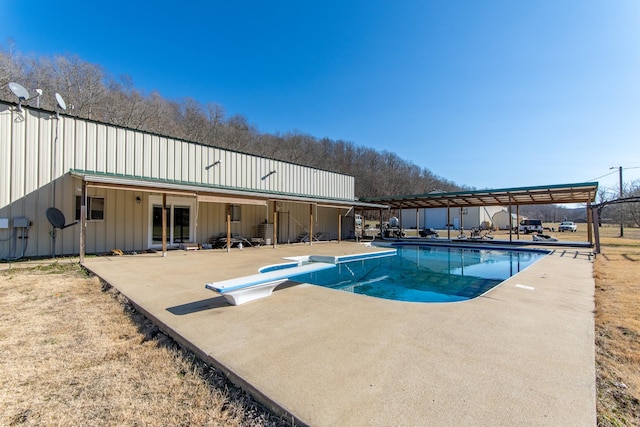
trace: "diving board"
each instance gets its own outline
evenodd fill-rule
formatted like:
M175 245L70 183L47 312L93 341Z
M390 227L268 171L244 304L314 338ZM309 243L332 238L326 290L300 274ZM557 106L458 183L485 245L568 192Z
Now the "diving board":
M387 250L350 255L331 256L319 255L310 255L308 258L309 261L314 262L321 262L334 264L371 259L379 258L383 257L394 256L397 254L397 249L389 249Z
M289 268L285 268L257 274L205 284L205 288L212 290L222 295L231 305L239 305L247 302L266 297L271 295L273 290L279 285L291 279L301 275L315 272L332 268L336 268L336 264L323 262L314 262Z

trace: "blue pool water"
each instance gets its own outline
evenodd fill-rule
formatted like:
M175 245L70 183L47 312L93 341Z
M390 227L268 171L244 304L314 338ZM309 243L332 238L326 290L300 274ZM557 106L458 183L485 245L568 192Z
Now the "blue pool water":
M393 300L417 302L446 302L463 301L482 295L506 279L519 272L547 254L543 251L521 250L507 250L434 246L411 246L398 246L396 255L373 259L367 259L337 263L337 267L317 272L291 277L292 280L324 286L329 288Z

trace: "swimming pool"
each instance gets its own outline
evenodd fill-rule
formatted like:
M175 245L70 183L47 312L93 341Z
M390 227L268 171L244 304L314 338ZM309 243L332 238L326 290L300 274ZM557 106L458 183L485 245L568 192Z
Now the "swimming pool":
M396 247L396 253L381 257L351 260L344 262L337 262L334 268L292 277L291 280L322 286L334 289L386 299L415 302L447 302L462 301L474 298L485 293L506 279L521 271L546 255L547 251L533 250L514 250L461 247L451 246L403 245Z

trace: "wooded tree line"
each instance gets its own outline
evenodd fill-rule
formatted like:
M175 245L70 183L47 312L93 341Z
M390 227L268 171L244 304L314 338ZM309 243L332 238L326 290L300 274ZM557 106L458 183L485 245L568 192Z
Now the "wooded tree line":
M187 97L177 100L168 100L156 91L146 94L140 92L128 76L113 77L100 66L70 55L42 56L23 55L11 46L0 50L0 100L16 101L6 86L12 81L22 84L34 95L36 87L44 90L39 102L41 108L51 110L56 108L55 93L61 93L67 104L66 114L233 150L355 176L357 197L420 194L435 190L452 191L471 189L435 175L429 169L420 167L388 151L382 152L348 141L319 138L299 132L289 132L282 134L261 133L245 116L239 114L228 116L223 105L213 102L203 104L192 98ZM565 218L580 219L585 215L554 205L535 205L520 207L520 214L550 222L560 221ZM636 204L607 206L605 220L624 221L631 225L640 226L640 206ZM616 197L620 189L600 188L598 201L611 200ZM626 197L640 195L640 182L628 183L623 190ZM35 106L33 99L29 104Z
M319 138L299 132L276 134L261 133L244 115L227 116L224 106L214 102L203 104L192 98L186 97L179 100L165 99L159 92L141 93L127 75L115 79L99 65L84 61L77 56L59 55L50 57L22 55L10 46L0 52L0 87L0 98L7 101L16 101L5 85L12 81L20 83L34 95L37 87L44 91L39 101L41 108L51 110L56 107L55 92L60 93L68 105L66 114L223 148L351 175L355 177L357 198L404 194L419 194L435 190L456 191L465 188L432 173L429 169L420 167L388 151L381 152L348 141ZM31 100L28 105L35 106L36 100Z

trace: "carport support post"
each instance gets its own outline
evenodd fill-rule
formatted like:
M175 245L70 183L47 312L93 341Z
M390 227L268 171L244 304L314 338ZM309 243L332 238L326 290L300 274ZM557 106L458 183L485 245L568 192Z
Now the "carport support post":
M451 237L450 231L451 227L451 223L450 206L450 202L451 201L447 200L447 238L450 239Z
M587 222L588 240L590 245L593 246L593 232L592 228L593 218L593 212L591 208L591 203L587 201Z
M509 195L508 215L509 239L510 243L512 240L513 220L512 213L512 211L511 198Z
M340 209L338 209L338 243L342 242L341 241L342 233L341 234L342 226L342 215Z
M419 208L416 208L416 228L417 236L420 237L419 228L420 230L419 217Z
M87 190L86 181L83 180L82 185L80 217L80 226L81 224L80 233L80 243L79 241L80 248L79 261L81 265L84 261L86 246L86 221L87 207Z
M600 253L601 247L600 249L599 227L600 221L598 211L599 210L595 208L591 208L592 212L593 219L593 223L595 238L595 252L596 254Z
M166 258L167 248L167 229L166 206L166 193L163 193L162 202L162 256Z
M520 238L520 231L519 224L520 222L519 217L520 219L519 210L519 205L520 204L516 205L516 223L517 229L516 234L519 241Z

